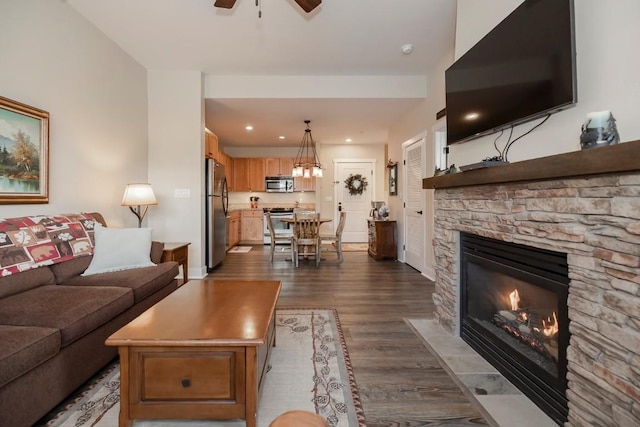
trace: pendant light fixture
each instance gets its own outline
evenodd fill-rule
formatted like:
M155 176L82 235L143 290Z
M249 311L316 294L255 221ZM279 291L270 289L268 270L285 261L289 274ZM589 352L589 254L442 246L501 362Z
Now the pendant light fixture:
M311 134L311 130L309 126L311 120L305 120L306 126L305 133L302 139L301 144L294 162L292 173L292 177L302 177L306 178L317 177L322 177L322 167L317 154L315 143Z

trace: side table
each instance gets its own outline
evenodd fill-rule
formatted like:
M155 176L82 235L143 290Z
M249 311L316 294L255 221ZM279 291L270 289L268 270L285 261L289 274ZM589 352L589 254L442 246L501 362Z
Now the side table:
M183 284L188 282L188 246L191 244L187 242L165 242L164 245L162 257L162 262L170 261L174 261L178 263L182 267L183 273Z
M369 245L368 252L370 256L377 260L385 259L390 259L397 260L397 254L396 227L396 221L384 221L368 219L368 227Z

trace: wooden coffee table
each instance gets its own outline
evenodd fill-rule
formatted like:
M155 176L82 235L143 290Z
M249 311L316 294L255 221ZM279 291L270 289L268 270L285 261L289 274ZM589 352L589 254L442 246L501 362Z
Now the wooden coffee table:
M248 427L256 427L257 403L267 366L271 347L275 346L275 309L281 286L279 281L192 280L179 288L108 338L105 344L119 347L121 380L119 427L131 426L133 419L245 419Z

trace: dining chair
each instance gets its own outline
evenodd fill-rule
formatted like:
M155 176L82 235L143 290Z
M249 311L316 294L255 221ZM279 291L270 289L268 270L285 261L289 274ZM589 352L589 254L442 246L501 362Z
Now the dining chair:
M292 258L293 257L293 253L292 236L278 236L273 229L273 225L270 213L266 211L265 216L265 220L267 223L267 227L270 234L270 261L273 262L276 245L278 243L287 243L290 245Z
M342 243L342 233L345 225L346 219L346 211L340 211L339 221L336 230L335 234L321 234L320 237L321 243L325 242L329 242L336 246L335 248L339 262L343 262Z
M293 260L297 268L299 264L299 256L315 256L316 262L316 266L319 266L320 260L320 237L319 233L320 219L320 213L300 211L294 213L294 227L292 243ZM302 253L299 252L302 247Z

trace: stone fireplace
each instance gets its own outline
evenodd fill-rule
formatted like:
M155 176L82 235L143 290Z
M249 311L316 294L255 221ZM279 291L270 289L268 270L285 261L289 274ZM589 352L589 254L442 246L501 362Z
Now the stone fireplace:
M568 272L567 316L570 339L566 354L566 376L568 409L567 426L609 425L640 426L640 140L622 144L537 159L491 168L425 179L422 188L435 188L435 233L433 240L436 263L435 319L454 335L461 331L460 286L461 270L460 259L462 233L562 254L566 256Z

